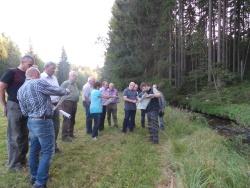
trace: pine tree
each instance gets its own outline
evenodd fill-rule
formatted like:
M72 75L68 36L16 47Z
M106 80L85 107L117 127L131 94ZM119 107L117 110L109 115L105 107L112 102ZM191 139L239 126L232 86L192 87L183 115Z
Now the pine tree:
M44 68L44 63L41 59L34 51L33 46L30 40L29 49L26 54L32 56L34 59L34 63L37 67L38 65L39 70L43 70Z
M68 75L70 70L70 65L68 61L67 60L67 55L65 50L63 46L62 50L61 57L58 67L58 69L57 76L59 84L61 84L63 82L68 79Z

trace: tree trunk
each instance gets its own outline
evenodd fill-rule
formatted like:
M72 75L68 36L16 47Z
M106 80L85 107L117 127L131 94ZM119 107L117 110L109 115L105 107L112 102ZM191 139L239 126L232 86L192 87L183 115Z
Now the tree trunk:
M209 34L208 39L208 81L210 84L211 80L212 64L212 0L209 0L209 16L208 31Z
M169 83L171 87L172 84L172 21L170 24L169 40Z
M218 40L217 55L217 63L221 63L221 0L218 0Z

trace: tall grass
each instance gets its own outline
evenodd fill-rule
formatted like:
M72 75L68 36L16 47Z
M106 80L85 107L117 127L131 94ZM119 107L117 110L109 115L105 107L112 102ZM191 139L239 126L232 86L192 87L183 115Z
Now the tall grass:
M248 174L250 167L250 162L247 155L242 155L236 152L235 148L223 137L218 135L207 127L205 119L196 115L188 113L184 113L177 110L168 109L166 114L167 114L168 133L170 145L169 157L176 172L180 179L182 180L185 187L196 188L208 187L223 188L247 188L250 184L250 178Z

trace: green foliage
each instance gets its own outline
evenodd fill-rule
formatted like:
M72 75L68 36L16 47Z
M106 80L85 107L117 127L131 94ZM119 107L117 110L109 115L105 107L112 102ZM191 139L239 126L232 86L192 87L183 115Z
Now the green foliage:
M250 102L249 104L250 98L250 84L247 82L235 85L222 88L219 89L219 96L215 89L208 87L204 89L198 93L184 97L185 96L180 96L172 100L179 101L180 105L189 106L191 109L201 111L201 112L219 116L232 119L232 120L236 120L239 124L246 126L250 126Z
M18 47L14 44L12 40L4 35L5 34L0 34L0 77L4 71L8 68L11 68L16 67L19 65L20 61L21 54Z
M158 45L160 40L157 39L158 43L156 43L154 37L159 24L158 18L160 15L160 11L162 2L160 0L150 1L138 1L140 0L133 1L117 0L114 5L112 13L114 13L110 23L109 44L107 51L103 74L102 77L116 82L119 87L123 88L127 85L127 81L132 80L136 81L144 78L153 76L157 68L154 63L154 56L155 46Z

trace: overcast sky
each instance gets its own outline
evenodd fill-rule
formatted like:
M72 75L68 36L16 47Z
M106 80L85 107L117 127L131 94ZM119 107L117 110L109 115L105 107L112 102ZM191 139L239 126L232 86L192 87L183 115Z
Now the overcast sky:
M74 64L80 64L84 66L96 67L97 65L102 66L104 61L104 46L96 43L98 36L107 37L108 28L111 17L111 11L114 0L0 0L1 9L0 10L0 33L4 33L12 39L19 47L22 53L25 53L29 48L29 43L31 42L35 51L43 61L51 61L58 62L61 54L62 45L64 46L70 62Z

